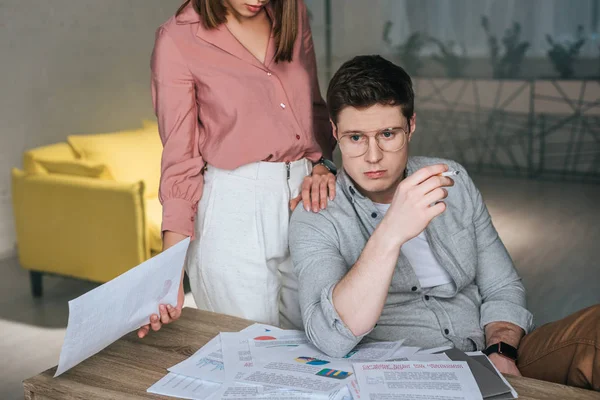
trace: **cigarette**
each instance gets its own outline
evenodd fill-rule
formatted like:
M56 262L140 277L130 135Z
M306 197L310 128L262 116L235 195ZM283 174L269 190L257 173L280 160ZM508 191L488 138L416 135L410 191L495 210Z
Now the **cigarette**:
M451 176L455 176L459 174L461 172L459 171L448 171L440 174L440 176L448 177Z

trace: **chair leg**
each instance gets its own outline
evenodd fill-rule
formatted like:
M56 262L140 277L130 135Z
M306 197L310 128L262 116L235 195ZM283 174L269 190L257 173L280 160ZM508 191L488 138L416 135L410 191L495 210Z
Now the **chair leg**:
M42 273L34 271L30 271L30 277L31 289L33 297L34 297L38 298L42 296Z

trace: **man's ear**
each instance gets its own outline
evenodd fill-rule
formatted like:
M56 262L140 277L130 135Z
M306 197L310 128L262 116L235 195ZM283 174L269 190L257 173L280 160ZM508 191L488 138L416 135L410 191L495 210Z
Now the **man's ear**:
M332 128L332 132L335 139L337 140L339 139L337 133L337 128L334 122L331 119L329 120Z
M415 132L416 128L416 113L413 113L413 114L409 121L410 125L410 131L408 135L408 139L410 143L410 141L414 132Z

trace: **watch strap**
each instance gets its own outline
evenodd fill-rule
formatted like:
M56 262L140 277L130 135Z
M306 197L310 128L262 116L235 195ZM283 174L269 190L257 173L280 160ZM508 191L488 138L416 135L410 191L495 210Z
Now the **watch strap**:
M498 342L487 347L483 352L484 354L489 355L496 353L503 356L516 361L518 356L518 353L516 348L504 342Z

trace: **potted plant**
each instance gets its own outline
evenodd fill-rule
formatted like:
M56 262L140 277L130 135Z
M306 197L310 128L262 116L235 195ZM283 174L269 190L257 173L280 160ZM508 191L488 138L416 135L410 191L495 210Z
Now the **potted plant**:
M438 39L430 37L430 41L438 46L438 53L432 55L432 59L441 65L444 69L448 78L459 78L464 77L464 73L465 69L468 64L466 49L463 44L460 46L462 53L460 54L455 50L457 46L452 40L445 43Z
M427 43L427 37L423 34L419 32L412 32L403 44L393 45L389 36L393 23L389 20L384 27L383 39L385 43L393 49L395 54L399 57L402 67L412 76L419 76L420 71L423 66L423 62L420 54Z
M504 47L504 52L500 55L500 48L496 36L492 34L490 28L488 16L482 16L481 20L481 24L488 38L488 45L490 53L490 58L493 69L493 77L496 79L511 79L518 78L522 63L526 53L530 46L529 42L520 40L521 30L520 23L514 22L512 27L506 30L502 39L502 43Z
M562 79L572 79L574 76L574 70L573 65L577 58L582 47L586 42L583 31L583 26L579 25L576 34L576 40L572 42L559 43L559 42L553 39L551 35L547 34L546 39L548 43L551 47L548 51L547 55L556 70Z

